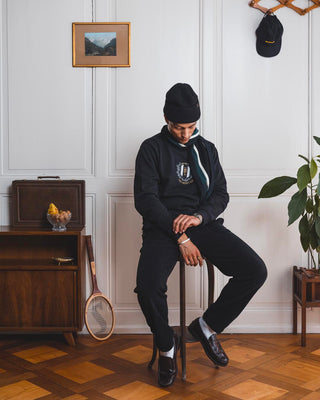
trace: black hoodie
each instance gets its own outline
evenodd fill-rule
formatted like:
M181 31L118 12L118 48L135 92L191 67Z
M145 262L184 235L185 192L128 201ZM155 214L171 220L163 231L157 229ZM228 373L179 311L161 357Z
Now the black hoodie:
M175 240L182 234L175 235L173 231L173 220L180 214L192 215L197 212L203 216L203 225L217 218L225 209L229 200L229 196L227 192L225 176L219 161L217 150L213 144L199 135L196 147L203 148L208 162L204 166L211 180L211 193L208 198L203 198L201 191L201 185L188 147L180 147L173 144L172 140L168 140L168 133L166 125L160 133L144 141L139 150L136 160L134 187L135 208L143 217L143 230L145 234L150 229L159 228ZM206 158L200 156L202 162Z

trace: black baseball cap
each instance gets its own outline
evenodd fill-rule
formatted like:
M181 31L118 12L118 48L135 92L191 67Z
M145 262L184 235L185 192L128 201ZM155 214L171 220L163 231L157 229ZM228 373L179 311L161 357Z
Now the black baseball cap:
M280 53L283 32L284 30L282 25L278 18L273 14L266 14L263 18L258 27L256 31L256 38L257 36L256 45L256 49L259 55L266 57L271 57L275 56Z

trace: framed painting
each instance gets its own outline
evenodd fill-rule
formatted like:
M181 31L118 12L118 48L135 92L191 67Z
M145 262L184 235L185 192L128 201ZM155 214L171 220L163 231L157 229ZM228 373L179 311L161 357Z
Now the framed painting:
M115 22L111 23L72 23L73 35L73 67L130 67L130 22Z

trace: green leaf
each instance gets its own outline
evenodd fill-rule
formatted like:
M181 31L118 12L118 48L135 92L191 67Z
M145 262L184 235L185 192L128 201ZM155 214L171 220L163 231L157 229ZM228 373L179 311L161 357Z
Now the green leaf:
M306 165L301 166L298 171L297 174L297 184L300 192L305 188L307 187L308 183L312 182L311 181L310 170L309 165L305 164Z
M317 173L318 168L316 163L314 159L311 159L310 167L310 171L311 179L313 179Z
M300 241L305 252L308 250L309 244L309 226L308 221L306 213L301 219L299 223Z
M298 156L302 158L309 163L311 161L306 157L304 156L299 154Z
M297 182L297 179L292 177L286 176L282 176L273 179L267 182L262 188L259 194L258 198L268 198L277 196L283 193L284 192L294 184Z
M318 245L318 236L316 232L315 225L314 223L312 226L311 226L309 239L312 249L316 249Z
M309 246L309 239L308 237L304 237L300 236L300 241L304 251L306 252L308 250Z
M318 144L320 145L320 138L316 136L313 136L314 139L317 143Z
M307 196L307 190L306 188L301 192L297 192L292 196L290 201L288 205L288 214L289 218L288 225L292 224L295 221L302 215L304 211L306 206Z
M320 236L320 217L318 216L317 215L315 222L315 229L318 236L319 238Z
M318 183L316 191L316 193L319 197L320 193L320 172L319 174Z
M306 213L300 220L299 223L299 231L302 236L306 236L309 232L309 225L307 215Z
M305 208L307 212L308 213L312 213L314 211L312 198L308 198L305 204ZM302 191L301 193L303 193Z
M320 203L319 198L320 197L316 194L315 193L314 198L316 209L318 208Z

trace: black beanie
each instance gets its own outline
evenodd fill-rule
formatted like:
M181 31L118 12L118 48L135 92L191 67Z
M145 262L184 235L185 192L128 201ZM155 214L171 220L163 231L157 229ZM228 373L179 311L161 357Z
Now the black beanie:
M198 97L189 84L183 83L176 83L166 94L166 98L164 108L163 110L166 117L169 121L179 123L188 123L197 121L200 117L201 113L200 110Z

